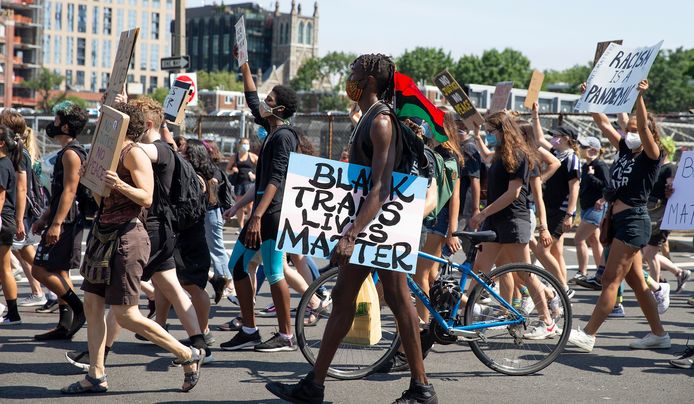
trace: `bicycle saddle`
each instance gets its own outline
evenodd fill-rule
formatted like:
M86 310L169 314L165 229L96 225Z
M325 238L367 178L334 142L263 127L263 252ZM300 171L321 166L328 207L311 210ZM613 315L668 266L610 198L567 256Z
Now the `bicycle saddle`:
M454 232L453 234L454 236L463 238L468 240L474 245L484 242L490 242L496 240L496 232L489 230L485 231L475 232L464 231Z

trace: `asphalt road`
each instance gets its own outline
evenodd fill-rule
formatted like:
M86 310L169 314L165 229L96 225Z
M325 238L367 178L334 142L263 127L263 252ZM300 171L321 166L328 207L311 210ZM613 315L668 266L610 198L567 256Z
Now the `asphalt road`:
M515 403L597 402L642 403L690 403L694 394L694 370L671 369L667 362L677 352L683 350L688 338L694 336L694 306L687 306L686 299L694 295L694 279L683 294L673 294L670 308L662 318L673 340L672 349L657 351L635 351L628 348L629 341L647 334L648 328L631 291L627 290L625 298L626 318L608 320L601 328L594 353L585 354L568 347L554 364L534 376L512 377L498 374L481 364L466 345L437 346L425 362L428 374L438 393L440 403L476 402ZM264 387L265 382L295 380L307 372L309 367L299 352L266 354L251 351L229 352L214 349L215 362L203 367L200 383L190 394L177 392L183 378L182 369L169 367L172 355L149 343L136 340L131 332L124 331L108 357L107 368L110 390L100 396L66 397L59 393L59 388L83 377L83 373L65 361L65 351L86 348L87 328L82 329L71 342L38 343L31 336L50 329L57 320L57 314L35 314L32 308L20 308L24 323L17 327L0 329L0 402L7 403L29 399L35 402L90 403L94 402L165 403L192 402L236 402L267 403L278 402ZM408 373L377 375L358 381L329 380L326 384L326 401L338 403L391 403L409 384ZM573 302L574 326L586 323L599 292L579 289ZM238 308L225 300L212 308L210 324L212 329L238 314ZM264 339L277 329L274 319L260 318L259 323ZM694 253L674 253L675 261L694 270ZM171 329L175 337L184 338L185 333L177 319L171 318ZM271 302L266 285L258 300L258 308ZM572 247L565 247L569 269L575 264L575 253ZM233 333L214 331L218 344L231 338ZM24 281L20 286L20 297L30 292ZM232 245L234 236L227 233L227 247Z

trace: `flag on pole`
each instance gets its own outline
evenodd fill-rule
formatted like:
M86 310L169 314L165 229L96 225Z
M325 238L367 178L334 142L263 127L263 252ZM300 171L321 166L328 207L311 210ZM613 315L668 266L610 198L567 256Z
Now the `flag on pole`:
M444 112L438 108L425 97L411 78L399 72L395 72L394 80L395 82L395 111L398 118L418 117L427 122L432 131L434 138L439 142L443 142L448 140L443 124L444 120Z

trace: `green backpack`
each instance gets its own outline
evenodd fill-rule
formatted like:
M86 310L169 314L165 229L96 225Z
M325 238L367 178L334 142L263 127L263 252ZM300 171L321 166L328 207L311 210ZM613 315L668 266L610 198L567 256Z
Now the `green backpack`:
M445 160L440 154L425 146L425 153L428 159L434 161L434 176L436 179L438 190L437 204L434 210L428 214L424 221L424 225L432 225L436 223L436 219L438 215L450 199L453 193L455 181L458 179L458 166L455 159L449 159Z

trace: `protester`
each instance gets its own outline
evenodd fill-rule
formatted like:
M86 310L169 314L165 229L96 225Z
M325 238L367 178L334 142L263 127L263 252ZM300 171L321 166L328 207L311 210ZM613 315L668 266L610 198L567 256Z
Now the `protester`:
M230 176L232 185L234 185L234 190L237 202L245 195L249 188L254 182L256 178L255 171L258 160L258 156L250 151L250 138L242 138L239 143L239 147L236 153L230 157L226 171ZM245 219L250 213L252 206L248 205L241 209L237 209L237 217L239 228L242 229L245 225ZM261 143L265 139L260 139Z
M650 237L650 220L646 207L648 199L655 182L662 154L659 143L659 132L653 116L648 114L642 94L649 89L648 80L639 82L638 88L639 94L636 102L637 112L628 122L626 136L622 139L604 114L592 114L596 124L612 145L619 149L619 157L611 169L612 187L606 192L605 197L610 203L607 214L609 237L613 239L609 245L609 254L602 280L602 291L589 321L583 329L571 330L569 342L585 352L591 352L595 344L597 331L610 313L616 300L618 288L625 279L634 292L640 307L649 323L651 332L641 339L628 345L633 349L650 349L667 348L671 346L670 338L663 328L657 309L657 304L647 285L642 269L640 249L646 245Z

